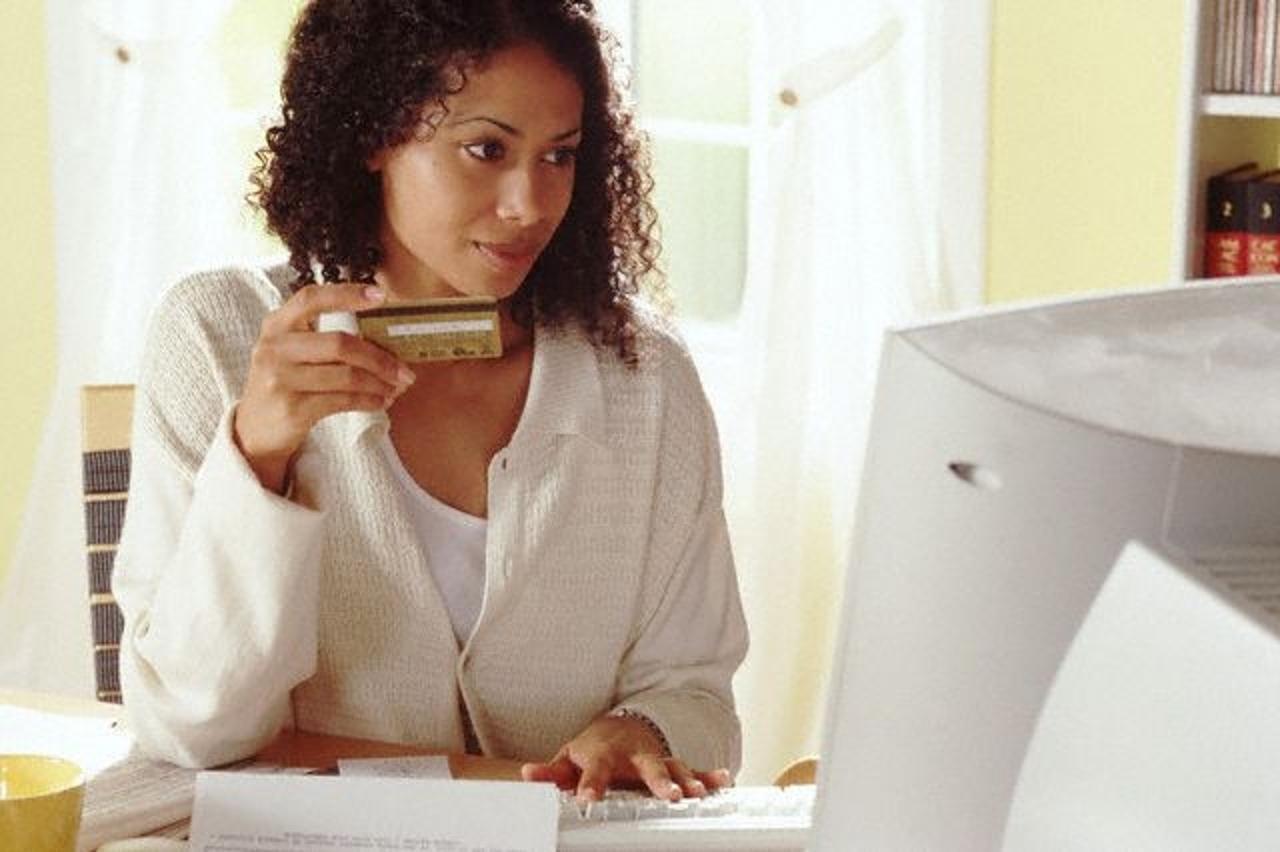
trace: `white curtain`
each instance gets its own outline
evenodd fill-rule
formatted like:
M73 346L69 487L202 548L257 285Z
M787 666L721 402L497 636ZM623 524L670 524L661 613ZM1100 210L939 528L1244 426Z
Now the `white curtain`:
M49 0L48 7L56 250L57 364L55 384L21 527L0 599L0 685L90 695L93 682L80 476L78 391L82 383L133 382L147 316L158 293L188 268L222 260L237 218L236 200L225 191L227 168L221 78L208 46L232 0L175 3L171 0Z
M716 402L724 447L729 517L752 638L752 650L735 686L745 729L745 780L760 784L794 757L817 752L824 686L832 649L882 330L951 305L945 278L937 269L937 211L931 190L929 93L938 62L928 49L928 4L867 0L795 0L759 3L771 56L763 95L774 103L768 129L767 185L755 210L736 379Z

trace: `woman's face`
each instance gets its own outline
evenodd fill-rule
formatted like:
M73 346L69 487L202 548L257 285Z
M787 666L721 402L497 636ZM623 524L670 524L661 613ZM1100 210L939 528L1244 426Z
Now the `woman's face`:
M581 138L583 95L576 79L537 45L520 45L494 53L481 67L469 71L464 89L445 100L447 111L436 130L374 155L369 166L380 175L383 201L381 232L384 260L379 276L394 299L471 295L504 299L515 292L567 213L574 184L576 148Z

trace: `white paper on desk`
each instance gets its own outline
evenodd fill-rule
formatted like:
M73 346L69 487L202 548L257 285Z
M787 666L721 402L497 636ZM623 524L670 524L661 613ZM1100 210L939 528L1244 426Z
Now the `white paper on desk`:
M337 762L339 775L346 777L390 777L448 779L452 778L447 756L403 756L397 757L340 759Z
M315 776L255 776L233 773L205 772L198 775L190 845L191 852L304 852L311 850L402 852L444 849L455 852L554 852L557 837L558 797L552 785L512 782L448 781L425 779Z
M0 705L0 753L31 753L57 756L77 763L88 777L94 776L128 756L133 746L133 737L127 733L111 718L67 715L4 705Z

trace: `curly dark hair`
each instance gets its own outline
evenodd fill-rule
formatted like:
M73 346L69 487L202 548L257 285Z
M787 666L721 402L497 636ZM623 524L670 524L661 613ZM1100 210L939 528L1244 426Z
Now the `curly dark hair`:
M617 44L597 22L591 0L310 0L299 14L290 38L282 84L282 121L268 130L251 179L250 201L265 213L268 229L287 245L299 287L315 282L315 264L325 281L370 281L384 254L378 238L382 206L380 182L365 166L374 153L407 141L422 127L425 104L438 103L465 86L467 74L495 52L522 43L536 43L576 78L585 99L573 194L565 218L511 301L512 314L521 324L578 322L598 345L615 348L624 362L636 363L636 297L643 282L661 310L669 303L657 266L659 247L647 148L610 72Z

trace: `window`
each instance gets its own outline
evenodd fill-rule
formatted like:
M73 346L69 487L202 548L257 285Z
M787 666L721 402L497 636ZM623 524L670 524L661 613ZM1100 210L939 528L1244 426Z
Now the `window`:
M664 267L685 331L694 339L731 326L741 306L746 279L751 194L761 164L757 128L760 111L753 102L752 69L762 66L751 6L738 0L701 0L697 4L666 0L605 0L599 4L602 20L617 34L633 74L632 90L640 124L650 137L653 157L654 199L660 219Z
M235 0L222 22L214 46L223 77L225 97L223 137L231 154L225 162L227 191L244 196L249 192L248 175L256 165L255 153L263 145L266 128L276 122L279 110L279 84L283 71L283 60L288 31L303 1L265 2L258 0ZM238 254L251 257L278 254L283 250L280 243L266 234L262 215L245 204L240 207L234 248Z

